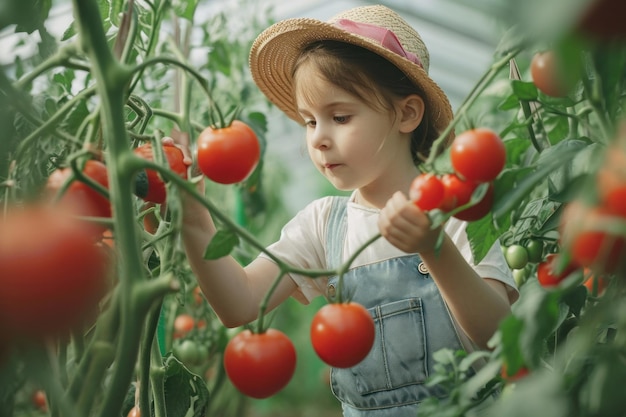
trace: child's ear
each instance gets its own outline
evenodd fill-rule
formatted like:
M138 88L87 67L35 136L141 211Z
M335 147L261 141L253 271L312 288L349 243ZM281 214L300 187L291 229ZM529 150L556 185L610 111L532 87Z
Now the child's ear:
M399 128L402 133L409 133L414 131L418 127L422 120L425 109L425 104L423 99L418 94L411 94L400 101L399 106L400 104L401 118Z

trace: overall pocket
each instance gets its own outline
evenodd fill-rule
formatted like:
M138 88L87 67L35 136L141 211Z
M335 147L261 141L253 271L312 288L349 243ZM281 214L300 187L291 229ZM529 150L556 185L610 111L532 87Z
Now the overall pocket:
M376 324L376 339L371 351L363 361L349 370L354 374L357 391L362 395L393 389L408 385L424 383L428 377L426 361L426 339L421 298L411 298L374 307L369 310Z

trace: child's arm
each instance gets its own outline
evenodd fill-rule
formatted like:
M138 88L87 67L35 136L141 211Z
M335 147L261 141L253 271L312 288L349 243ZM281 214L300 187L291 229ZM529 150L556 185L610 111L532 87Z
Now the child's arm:
M258 258L244 268L232 256L227 256L214 260L205 260L203 257L205 249L217 231L208 210L187 194L183 199L184 212L183 217L182 239L190 265L206 298L222 322L228 327L236 327L250 322L257 318L260 304L279 272L278 266L271 261L264 258ZM283 278L270 300L269 309L274 308L293 293L297 285L288 277Z
M434 249L439 231L430 230L430 222L426 214L420 210L401 193L396 193L381 212L379 224L382 235L395 246L408 253L419 253L456 320L470 338L484 349L503 318L510 313L510 305L504 284L497 280L479 276L461 254L450 238L446 234L439 252L435 253Z

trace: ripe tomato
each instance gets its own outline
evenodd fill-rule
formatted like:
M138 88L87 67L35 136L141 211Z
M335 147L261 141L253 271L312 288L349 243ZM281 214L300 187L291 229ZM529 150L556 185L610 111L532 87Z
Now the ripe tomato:
M177 316L174 321L174 338L179 338L183 337L192 330L195 326L195 319L190 315L184 313Z
M452 165L457 174L466 180L478 182L489 182L495 179L504 167L506 160L506 151L502 139L493 131L486 128L476 128L464 132L457 136L452 143L450 149L450 157Z
M65 204L72 208L74 214L80 216L110 218L112 213L110 201L107 198L86 184L75 179L67 189L61 199L60 203ZM89 160L85 164L83 170L84 175L105 188L108 188L108 174L106 166L101 161ZM66 180L72 175L72 169L68 167L58 169L52 172L47 181L46 187L46 191L50 196L54 196L58 191Z
M207 127L199 136L197 140L197 159L199 168L204 175L215 182L223 184L233 184L245 180L253 171L260 159L260 144L255 132L246 124L235 119L230 126L223 128Z
M572 256L578 264L584 267L588 267L598 273L615 273L620 267L624 266L624 257L626 254L626 240L624 237L611 235L603 231L593 230L583 230L574 237L570 248Z
M94 243L92 231L85 223L67 215L64 207L57 206L51 207L29 206L24 208L10 210L4 218L0 219L0 294L0 327L7 330L10 336L23 339L41 339L51 336L66 335L68 331L81 325L85 319L96 313L97 305L106 288L107 267L105 250Z
M569 75L559 67L559 60L554 51L537 52L532 58L530 66L531 77L538 90L547 95L553 97L565 97L570 92L574 85L573 80L568 79Z
M464 181L455 174L449 173L443 175L441 178L442 185L444 186L444 197L440 207L442 211L447 212L454 210L456 208L468 203L470 200L472 195L478 184L470 181Z
M257 399L266 398L273 395L286 386L294 374L296 363L296 352L292 342L284 333L275 329L269 329L262 334L253 333L249 330L245 330L238 334L229 341L224 352L224 367L229 378L235 387L244 394Z
M363 360L371 350L375 337L375 324L370 314L362 305L353 302L343 303L327 304L318 311L313 318L310 331L310 336L314 350L323 361L331 366L339 368L346 368L354 366Z
M163 204L166 200L166 186L158 172L148 169L139 174L136 181L135 194L145 201L159 204ZM172 144L163 144L162 147L164 155L171 170L183 178L187 179L187 167L183 162L184 157L182 151L177 147ZM135 154L147 160L153 161L154 157L151 143L147 143L134 149Z
M444 187L440 179L436 175L427 173L418 175L412 182L409 192L409 197L422 211L427 211L439 208L444 198Z
M34 391L32 395L31 400L36 409L41 410L39 411L47 412L48 410L47 398L46 394L43 390L39 390L39 389Z
M521 269L525 267L528 262L528 253L525 247L517 244L514 244L506 248L504 255L508 265L512 269Z
M459 212L454 215L455 218L465 221L475 221L483 218L490 212L493 205L494 195L494 190L493 183L489 183L487 190L482 199L478 202L472 206ZM469 199L463 204L467 204L470 200Z
M544 261L538 264L537 269L537 275L539 283L544 287L547 288L553 287L557 285L565 278L578 268L576 265L572 264L566 266L562 272L558 273L555 270L557 259L557 254L549 254Z

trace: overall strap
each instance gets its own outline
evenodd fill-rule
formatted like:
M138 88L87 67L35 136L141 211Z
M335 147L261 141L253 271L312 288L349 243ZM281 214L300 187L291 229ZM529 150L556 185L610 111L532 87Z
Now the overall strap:
M348 197L338 196L333 196L328 220L326 230L326 260L328 268L334 268L340 265L342 261L344 242L347 226L346 211L347 207Z

